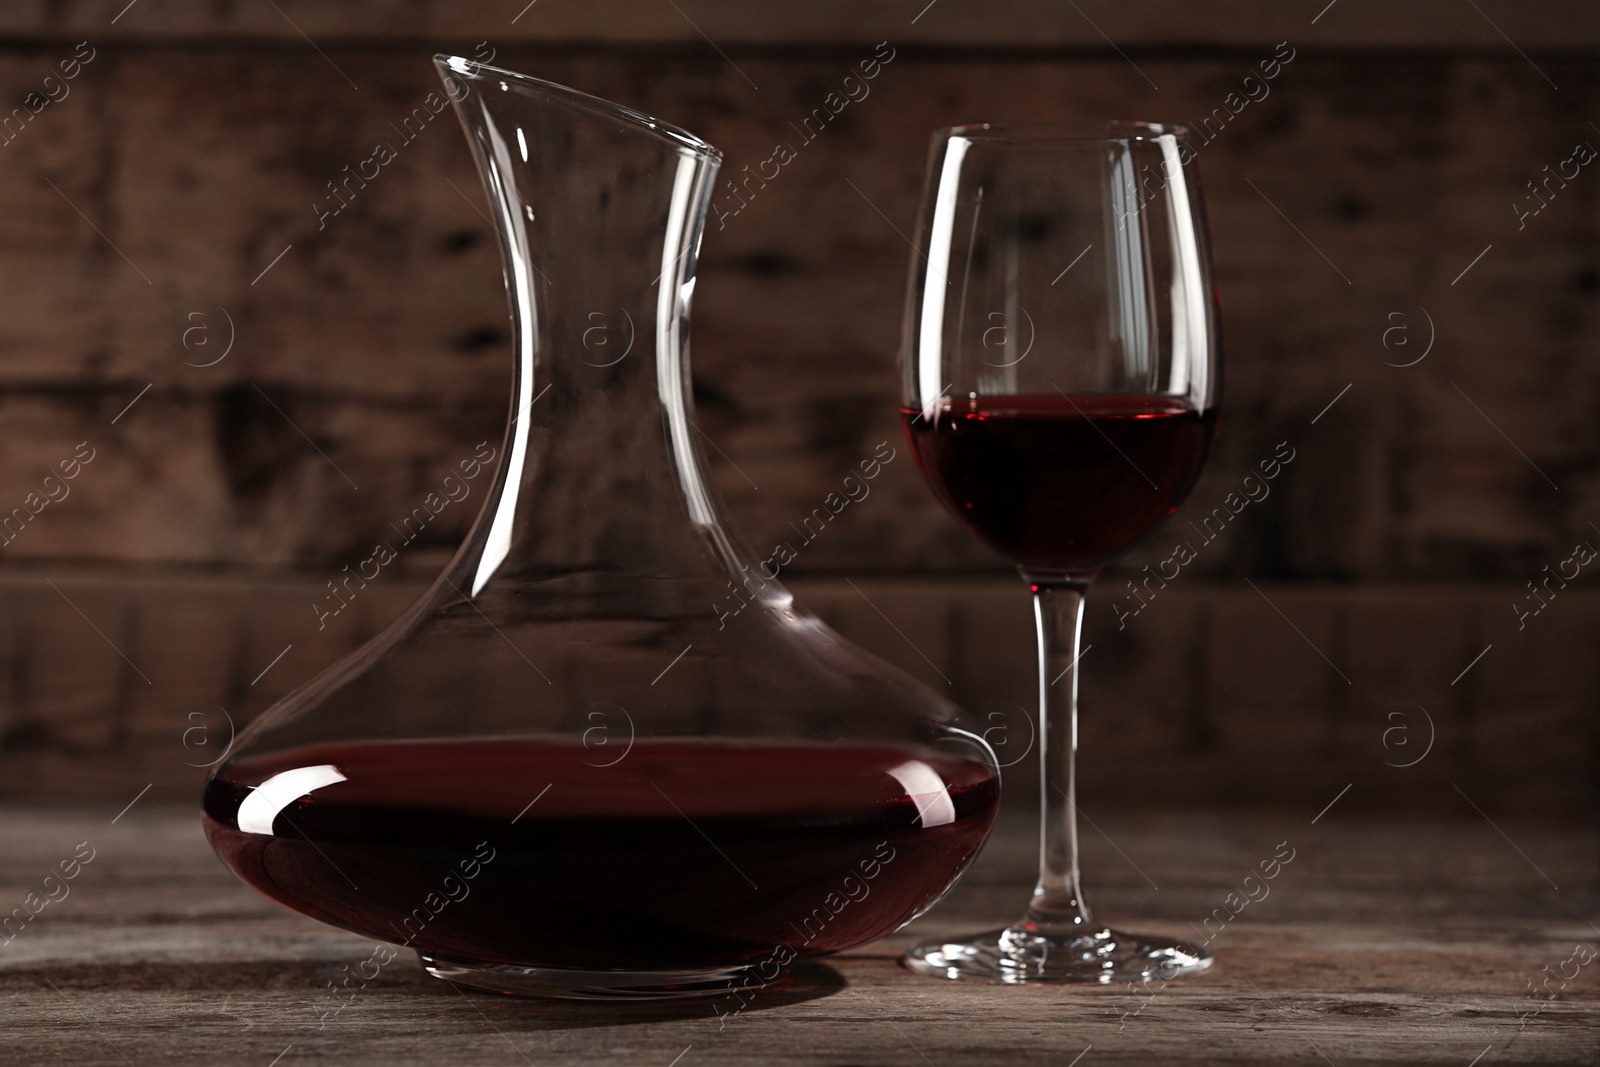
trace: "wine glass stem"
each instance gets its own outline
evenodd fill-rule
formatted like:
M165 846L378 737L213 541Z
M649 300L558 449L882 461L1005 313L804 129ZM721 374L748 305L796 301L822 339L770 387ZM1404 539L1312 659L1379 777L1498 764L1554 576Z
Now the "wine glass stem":
M1046 582L1031 578L1038 638L1040 763L1041 771L1041 828L1040 875L1025 921L1034 932L1048 936L1071 936L1092 931L1091 913L1084 902L1080 884L1075 776L1079 642L1089 578Z

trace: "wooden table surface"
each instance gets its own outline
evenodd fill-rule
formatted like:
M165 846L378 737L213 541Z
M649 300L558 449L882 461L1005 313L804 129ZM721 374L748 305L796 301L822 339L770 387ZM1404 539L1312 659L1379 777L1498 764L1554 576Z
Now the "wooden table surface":
M959 985L911 976L895 960L911 940L998 925L1013 918L1031 881L1031 826L1010 820L948 900L899 936L802 969L791 989L763 996L738 1015L721 1019L706 1002L659 1006L597 1005L510 999L452 989L402 954L328 1017L327 984L372 955L372 944L283 910L237 882L209 853L193 810L143 801L115 819L117 807L11 806L0 808L0 902L16 908L62 860L94 851L62 897L0 947L1 1062L37 1064L539 1064L615 1063L659 1067L717 1064L1148 1064L1389 1063L1453 1065L1600 1064L1600 930L1596 901L1597 840L1591 828L1553 819L1462 819L1333 809L1312 824L1313 812L1096 813L1084 832L1090 899L1110 922L1187 935L1285 841L1295 858L1211 940L1217 962L1210 973L1160 988L1017 988Z

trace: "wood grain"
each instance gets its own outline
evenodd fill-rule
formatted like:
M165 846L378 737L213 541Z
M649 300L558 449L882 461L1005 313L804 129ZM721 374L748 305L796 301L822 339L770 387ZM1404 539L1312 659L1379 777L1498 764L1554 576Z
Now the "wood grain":
M1593 644L1600 627L1600 595L1572 590L1519 632L1502 589L1424 591L1401 587L1222 586L1174 583L1122 626L1106 604L1090 600L1083 661L1083 794L1123 805L1162 807L1208 800L1255 803L1292 798L1311 805L1352 784L1347 804L1372 810L1399 803L1450 813L1470 812L1452 782L1494 809L1572 813L1594 805L1600 757ZM422 591L427 566L401 557L412 569L383 575L321 629L314 605L326 601L325 579L54 571L0 581L0 779L0 799L128 795L151 783L157 797L192 797L231 735L276 699L376 634ZM957 701L998 749L1012 793L1034 796L1034 644L1026 590L1014 579L895 580L862 578L794 581L798 602L859 644Z
M739 4L733 0L694 0L676 7L634 0L607 0L581 5L506 0L463 6L443 0L359 0L334 6L307 0L279 0L271 5L201 0L132 3L122 0L17 0L0 14L0 31L31 38L89 34L118 41L239 40L279 43L309 50L308 38L325 47L392 40L481 40L691 45L710 54L707 38L722 47L824 45L893 39L934 46L1064 47L1107 51L1110 41L1122 47L1265 45L1304 35L1333 46L1365 45L1510 49L1498 26L1524 49L1574 50L1600 41L1591 10L1579 0L1550 0L1534 7L1489 6L1487 15L1444 0L1417 0L1401 6L1369 0L1287 6L1262 0L1212 0L1203 4L1154 0L1135 6L1092 0L1064 6L1044 0L1014 0L1001 7L921 0L821 1L799 7Z
M363 88L355 92L317 55L219 44L198 50L105 47L52 105L0 149L0 285L11 309L0 328L0 510L14 507L80 441L101 451L75 491L0 557L184 563L208 567L321 567L342 558L413 507L443 468L502 432L508 384L504 293L464 142L447 117L434 121L323 231L312 208L326 185L434 88L426 56L399 46L330 52ZM1592 57L1548 59L1559 94L1520 58L1338 53L1305 45L1271 87L1201 149L1224 305L1228 411L1208 473L1174 528L1209 511L1282 441L1299 455L1282 480L1193 564L1198 574L1311 580L1428 581L1499 578L1517 587L1587 534L1600 488L1591 368L1581 356L1594 336L1600 182L1581 174L1520 230L1513 206L1533 177L1591 136L1598 68ZM775 543L881 441L899 440L894 362L911 223L929 129L955 120L1133 114L1190 121L1210 113L1254 64L1248 53L1116 57L905 53L768 187L706 239L693 331L700 425L716 445L710 465L738 526L756 546ZM729 175L765 157L861 57L849 50L817 55L740 54L735 66L682 51L526 50L503 47L497 60L672 118L726 149ZM941 513L902 452L860 507L796 561L797 573L1000 571L1000 563ZM0 53L0 96L30 92L61 49L42 44ZM1396 300L1406 300L1417 346L1430 321L1435 347L1421 363L1378 342ZM459 512L435 528L442 548L465 529ZM1159 537L1134 568L1172 551Z
M1600 718L1595 715L1600 602L1585 577L1519 626L1526 584L1600 531L1595 296L1600 284L1600 179L1588 169L1518 226L1528 182L1600 132L1600 27L1587 0L1540 3L1214 0L817 3L587 2L20 0L0 7L0 99L20 103L88 41L68 94L0 130L0 518L84 445L95 457L0 547L0 908L16 907L81 840L99 849L70 893L0 948L8 1063L181 1063L798 1063L1595 1064L1600 979L1591 965L1536 1014L1529 988L1599 934L1594 925ZM748 542L774 544L880 441L899 442L893 351L927 131L960 120L1100 116L1201 120L1282 40L1296 59L1201 151L1227 330L1227 416L1206 477L1174 524L1100 582L1087 621L1082 752L1085 863L1092 901L1114 922L1184 935L1283 839L1299 850L1273 891L1218 936L1216 970L1143 999L1134 991L961 988L911 978L893 960L910 942L1010 922L1031 879L1032 633L1016 579L936 508L905 452L786 574L804 607L969 709L1009 762L1003 830L955 894L906 933L802 972L723 1027L708 1006L599 1008L498 999L454 991L400 960L321 1029L324 987L371 946L278 909L231 879L199 838L194 797L234 730L397 616L445 561L481 497L449 512L324 630L311 605L462 457L503 430L509 358L499 266L464 142L448 116L430 126L322 231L311 205L434 87L429 54L452 48L629 104L694 130L726 150L728 175L763 159L878 40L897 51L871 89L705 245L693 329L697 403L715 480ZM1297 456L1271 489L1133 617L1135 581L1281 441ZM1396 309L1427 358L1381 343Z
M1600 435L1592 418L1600 183L1585 170L1520 229L1512 204L1589 129L1600 79L1584 8L1558 2L1515 13L1484 7L1527 58L1469 9L1340 1L1323 15L1255 4L1078 6L1130 53L1091 40L1077 11L1026 3L1000 13L941 1L921 18L895 5L826 5L786 11L709 4L683 8L728 48L725 62L667 5L538 5L523 18L438 3L279 4L327 53L321 57L268 5L141 2L124 13L89 2L9 5L0 20L0 98L22 100L88 36L92 47L69 92L0 142L0 515L9 515L81 446L95 450L69 488L0 547L0 792L10 797L193 789L201 773L179 739L192 723L246 719L391 619L452 551L480 497L441 515L392 576L321 633L311 606L328 577L367 554L459 458L503 430L509 360L499 269L463 139L446 118L433 123L324 231L311 207L327 183L433 89L432 41L495 48L497 61L637 106L694 129L725 149L729 174L765 157L849 70L891 15L915 31L860 100L706 243L693 327L699 422L733 524L760 550L778 542L879 442L898 443L894 361L907 246L928 129L958 120L1131 114L1191 121L1211 113L1258 59L1255 42L1291 38L1296 59L1202 150L1224 307L1229 382L1222 433L1204 480L1172 525L1103 579L1090 606L1085 729L1087 790L1128 791L1121 767L1144 766L1160 804L1190 788L1239 799L1320 797L1355 781L1351 798L1454 797L1447 784L1470 779L1495 803L1549 810L1592 805L1600 753L1594 710L1596 611L1586 575L1521 630L1511 606L1598 521ZM1015 733L1032 705L1028 611L1007 569L939 510L902 449L863 499L806 548L788 573L806 601L847 634ZM1282 441L1297 451L1279 480L1124 628L1135 582ZM1421 712L1437 744L1409 769L1380 739ZM1420 345L1423 311L1435 344L1423 362L1379 340L1399 306Z
M1591 963L1541 1008L1528 989L1600 937L1590 923L1597 854L1592 833L1569 824L1508 819L1498 825L1560 889L1554 889L1484 819L1422 817L1402 807L1367 819L1336 808L1311 826L1312 811L1243 814L1195 810L1135 817L1100 811L1084 845L1091 900L1115 924L1188 936L1281 841L1295 852L1265 896L1213 931L1214 970L1147 991L1125 987L1054 989L957 986L911 976L893 961L910 943L1009 923L1031 883L1031 835L1026 822L1007 821L953 895L911 928L889 939L801 969L794 988L760 997L746 1011L724 1020L705 1002L671 1006L581 1005L508 999L452 990L401 956L321 1025L327 986L370 955L373 945L281 909L238 883L208 852L193 810L142 802L110 824L125 799L93 808L9 806L0 822L0 899L20 901L42 874L86 839L97 850L64 900L50 905L0 951L0 981L8 1006L8 1056L36 1064L281 1062L625 1064L837 1064L1078 1063L1335 1064L1593 1064L1600 979Z

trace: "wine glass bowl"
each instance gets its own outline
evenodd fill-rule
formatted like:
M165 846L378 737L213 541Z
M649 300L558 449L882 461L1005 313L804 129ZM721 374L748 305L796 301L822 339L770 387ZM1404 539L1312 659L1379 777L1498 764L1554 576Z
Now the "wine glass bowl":
M914 948L904 962L923 974L1006 982L1103 982L1190 973L1210 966L1209 953L1180 941L1117 932L1094 922L1079 889L1075 787L1077 659L1084 597L1097 571L1161 525L1180 506L1197 479L1214 434L1220 371L1214 290L1198 178L1184 128L1143 123L954 126L934 135L911 270L902 353L902 418L920 469L937 497L975 536L1018 566L1034 597L1040 652L1041 865L1038 885L1022 922L964 941Z

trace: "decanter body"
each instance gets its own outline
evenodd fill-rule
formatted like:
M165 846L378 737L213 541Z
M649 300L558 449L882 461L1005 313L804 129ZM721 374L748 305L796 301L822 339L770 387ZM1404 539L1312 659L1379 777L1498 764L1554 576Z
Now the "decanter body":
M720 153L699 139L641 114L563 87L451 56L437 62L474 150L500 239L515 348L508 422L459 466L491 491L462 547L432 588L376 639L280 701L249 728L206 788L204 826L218 854L247 883L290 908L348 930L415 949L431 974L498 991L580 997L660 997L725 993L778 980L791 960L841 950L888 934L933 905L979 850L999 800L995 756L950 703L795 609L775 575L787 559L756 559L729 533L703 471L690 395L686 319L705 214Z

